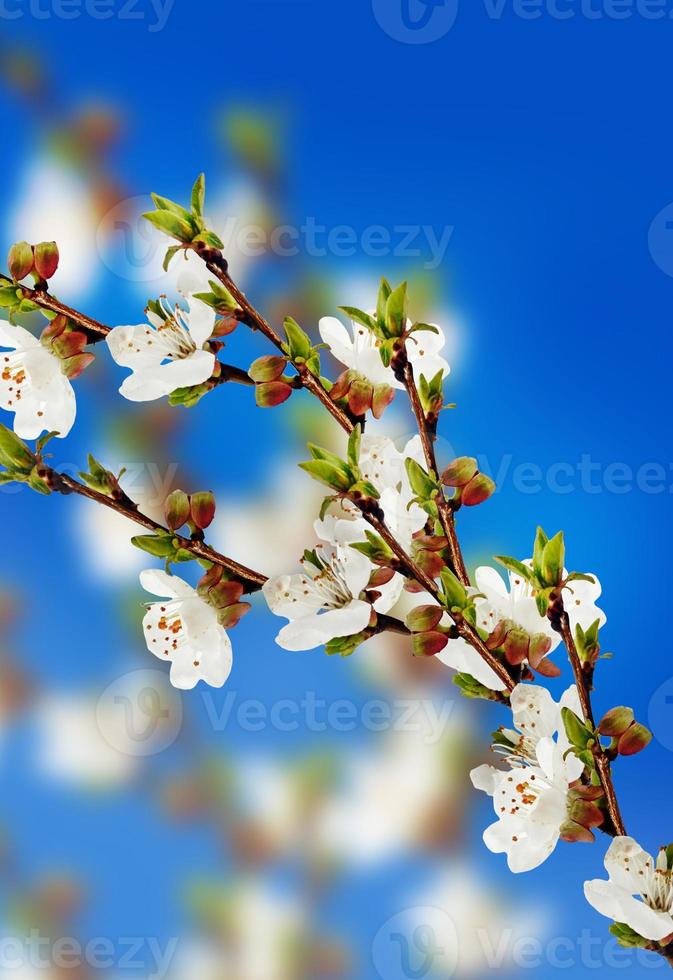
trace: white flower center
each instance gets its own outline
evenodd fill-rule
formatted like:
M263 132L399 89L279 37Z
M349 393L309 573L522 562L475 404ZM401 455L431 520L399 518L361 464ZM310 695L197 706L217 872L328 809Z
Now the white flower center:
M645 903L654 910L673 914L673 871L652 867L648 860L647 871L643 873L645 879L642 897Z
M177 305L173 308L162 298L161 307L165 315L164 321L153 330L149 326L146 332L147 336L152 338L148 343L157 347L165 359L174 360L184 359L196 351L196 346L189 330L189 321L186 313Z
M323 545L317 544L315 552L321 567L312 566L310 573L302 575L302 586L307 594L311 592L319 597L322 604L325 608L341 608L349 604L354 598L348 586L346 578L345 563L336 552L325 555ZM302 558L301 563L305 571L308 564L307 560Z

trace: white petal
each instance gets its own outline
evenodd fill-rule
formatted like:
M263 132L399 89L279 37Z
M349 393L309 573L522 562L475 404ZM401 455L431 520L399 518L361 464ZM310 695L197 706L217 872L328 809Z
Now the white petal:
M185 598L195 596L195 591L187 582L175 575L171 575L164 571L152 568L140 572L140 583L144 590L156 596L174 598Z
M271 611L276 615L286 617L291 620L300 619L317 612L323 606L323 600L314 588L306 575L300 573L292 575L283 575L274 577L267 580L262 589L263 594Z
M484 764L470 771L470 778L473 785L477 790L482 791L491 796L494 794L497 781L497 771L489 765Z
M198 350L184 358L167 363L140 369L125 380L120 389L120 393L129 400L138 402L151 401L169 394L179 388L199 385L210 378L215 364L215 357L212 353L202 350Z
M502 577L495 569L490 566L481 566L476 569L475 576L475 582L478 590L486 595L488 599L496 605L500 605L501 601L509 599L508 591L505 583Z
M364 555L350 547L346 547L338 550L342 559L345 581L352 596L357 599L368 583L373 567L368 558Z
M27 350L41 347L39 340L31 333L24 328L16 324L12 324L5 320L0 320L0 347L4 347Z
M163 354L160 348L152 342L156 339L156 332L146 323L135 325L127 325L114 327L106 337L106 343L115 362L122 366L136 368L143 366L160 363L163 358Z
M319 320L319 330L322 341L328 345L334 357L347 367L354 367L354 353L353 340L340 320L335 317L324 317Z
M534 738L540 738L552 736L559 729L560 719L560 712L549 691L545 688L536 685L518 684L511 695L511 704L513 713L514 723L518 730Z
M584 890L585 896L590 905L603 915L615 921L625 923L646 939L653 941L661 941L673 932L673 920L669 914L655 911L636 899L626 890L611 882L596 879L585 883Z
M493 691L503 691L506 685L485 662L474 648L461 638L449 641L445 648L437 654L436 658L449 667L460 673L467 673L481 684Z
M375 611L383 614L389 611L395 604L401 595L404 584L404 579L402 575L396 573L389 582L376 588L377 592L381 593L380 598L376 600L373 604Z
M22 438L31 440L38 438L43 431L56 431L61 439L68 435L72 428L76 417L76 400L72 386L66 376L59 373L49 385L44 387L24 390L21 400L17 403L14 430Z
M371 615L371 605L360 600L354 600L348 605L338 609L329 610L321 614L310 616L291 622L279 632L275 642L287 650L308 650L324 644L333 638L357 634L367 626Z
M653 861L650 855L646 853L633 838L626 836L615 837L611 843L605 858L605 866L610 876L610 880L631 894L640 894L642 890L642 884L643 872L647 873L647 868L653 868Z
M215 326L216 315L213 309L202 302L192 297L189 304L188 325L190 334L196 346L199 348L211 337Z

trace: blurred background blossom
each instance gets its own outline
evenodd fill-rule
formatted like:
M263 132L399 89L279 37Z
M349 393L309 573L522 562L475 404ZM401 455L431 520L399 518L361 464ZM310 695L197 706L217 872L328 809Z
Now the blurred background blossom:
M163 275L160 242L139 218L154 190L182 200L198 170L207 170L209 220L226 242L233 273L271 318L291 312L317 340L317 320L343 304L371 308L379 275L410 279L414 314L444 327L455 411L442 420L442 447L548 465L590 451L607 460L673 459L666 407L671 286L642 247L650 219L673 195L666 166L671 137L664 123L670 24L629 23L573 24L477 23L475 10L462 9L455 31L438 45L402 48L377 27L368 4L316 9L292 0L201 12L178 0L164 31L148 35L144 23L22 18L4 25L0 59L3 123L2 242L57 238L62 258L53 289L109 324L142 322L145 301L163 291L174 299L181 263ZM605 927L582 903L580 883L602 854L569 847L529 878L514 880L479 841L489 810L469 789L468 769L487 757L489 734L504 718L496 709L457 702L449 671L436 661L415 661L399 638L376 638L349 660L281 651L261 603L237 630L235 670L226 689L168 698L138 634L143 598L136 575L145 560L128 544L134 530L117 516L69 499L44 501L5 487L1 495L5 528L0 609L0 750L6 787L0 821L3 935L111 941L113 965L67 972L79 978L157 975L153 942L172 952L165 974L173 980L307 980L314 977L399 980L414 976L513 977L532 973L511 955L517 937L577 936L589 924L600 938L597 967L575 958L572 977L608 974ZM112 468L128 467L126 489L153 515L173 487L213 486L219 502L213 544L270 575L292 568L312 536L320 493L294 466L307 439L341 449L341 434L301 395L276 412L254 412L245 390L221 390L189 412L159 404L139 409L115 397L121 373L103 356L81 380L78 426L59 452L74 473L91 450ZM653 600L665 601L666 496L520 493L508 485L464 532L471 567L502 551L525 550L536 521L565 528L577 562L600 570L617 659L605 672L605 699L623 697L628 655L649 665L627 684L639 714L671 671L652 622L631 639L631 567L647 567ZM342 257L300 247L292 258L264 246L249 256L249 229L264 242L283 224L299 230L308 218L327 228L422 223L455 230L441 265L428 269L429 254ZM641 786L669 760L656 743L650 757L619 776L629 817L659 840L667 790L652 789L651 807L641 807ZM329 707L345 700L361 719L351 728L300 720L290 731L268 721L274 705L311 695ZM424 974L398 958L431 908L444 958L429 958ZM414 710L414 729L362 725L363 710L375 703L399 718L400 698ZM231 360L244 366L265 351L261 339L238 330L226 343ZM413 432L399 397L384 422L401 446ZM0 977L63 979L63 969L37 969L28 960ZM172 73L197 24L200 37L194 70ZM253 700L267 721L244 724L237 707ZM141 943L134 966L125 965L123 936ZM505 954L495 968L484 955L505 937ZM619 384L629 363L628 398Z

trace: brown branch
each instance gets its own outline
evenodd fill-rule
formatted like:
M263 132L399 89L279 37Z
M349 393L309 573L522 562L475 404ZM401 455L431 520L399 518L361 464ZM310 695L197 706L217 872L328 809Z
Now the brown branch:
M584 719L594 727L595 725L590 693L572 632L567 612L563 608L559 624L553 623L555 629L560 632L567 650L577 689ZM597 737L593 753L595 759L596 767L605 796L609 816L615 836L626 836L626 830L621 813L613 781L610 761ZM562 607L562 597L560 601Z
M194 249L205 263L208 269L229 292L236 301L239 308L237 314L245 325L260 332L284 355L283 340L270 323L254 307L229 275L226 262L219 251L206 248ZM305 364L294 364L303 387L319 400L347 434L353 431L354 423L347 413L333 401L318 379L309 371Z
M419 583L439 604L443 606L442 597L436 582L419 567L399 543L378 515L363 512L363 516L377 532L397 557L404 572ZM457 628L459 633L476 651L505 685L508 692L512 691L516 685L505 666L488 648L479 635L478 631L469 623L447 610Z
M407 360L403 370L403 380L418 427L427 468L439 476L439 471L434 447L435 433L431 431L424 413L414 376L412 366ZM454 513L442 490L437 505L440 523L449 544L449 548L453 570L461 582L466 587L470 585L470 581L465 564L456 529Z
M45 467L41 474L48 484L57 492L67 495L73 493L103 505L150 531L171 534L177 540L179 547L193 554L195 558L209 561L225 569L234 575L244 584L246 593L258 591L268 579L263 574L253 570L218 552L203 542L185 537L170 530L138 510L133 501L124 494L118 499L110 497L96 491L66 475Z
M16 287L21 289L24 298L30 301L41 309L65 316L88 334L89 334L93 343L103 340L109 333L112 328L66 305L51 295L46 289L32 288L20 284ZM0 278L9 279L3 273Z

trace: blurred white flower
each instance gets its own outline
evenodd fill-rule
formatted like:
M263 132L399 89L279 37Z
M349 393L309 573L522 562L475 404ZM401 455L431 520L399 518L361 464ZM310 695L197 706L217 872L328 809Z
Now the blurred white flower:
M33 243L56 240L59 247L59 267L49 286L58 294L62 292L71 300L78 299L90 289L97 273L98 263L96 236L98 217L92 194L79 174L47 158L35 162L27 171L23 189L15 197L16 205L10 219L8 231L12 241L23 240Z
M407 928L411 931L420 926L427 926L422 910L441 909L447 917L447 932L434 935L438 949L449 946L441 960L442 964L450 961L453 967L452 977L462 978L486 976L493 968L493 958L498 955L498 971L511 966L519 941L532 937L540 938L547 925L548 915L544 907L544 897L537 897L535 907L522 906L494 888L489 888L482 875L465 863L457 863L445 868L422 893L409 896L406 902L409 908ZM430 967L430 975L441 975ZM434 921L438 924L442 921L437 916Z
M218 622L217 611L180 577L155 569L141 571L140 579L142 587L151 594L167 597L161 601L150 604L143 620L143 632L148 649L160 659L171 661L170 680L174 687L184 690L192 689L201 680L214 687L220 688L225 682L232 668L232 647L228 635Z
M63 369L64 362L23 327L0 320L0 347L10 349L0 352L0 408L15 413L14 428L17 435L24 439L35 440L44 432L55 431L62 438L68 435L75 421L76 411L75 395L71 384Z
M506 759L509 769L501 770L484 764L471 772L472 785L491 796L498 820L483 833L485 845L495 853L506 853L510 870L515 873L531 870L541 865L553 851L560 838L562 825L568 820L568 787L581 776L585 766L573 753L566 755L568 745L560 709L567 707L579 714L580 706L576 687L569 687L557 705L546 688L519 684L511 694L514 730L502 729L502 734L509 742Z
M97 704L95 699L80 695L50 695L36 704L35 713L38 731L37 765L45 775L61 782L80 785L86 788L109 788L122 785L132 779L137 767L137 759L114 748L104 736L98 724L96 712Z
M585 883L585 895L588 902L599 912L616 922L625 924L645 939L658 943L673 936L673 871L670 866L666 849L660 849L656 861L631 837L617 837L611 843L605 858L605 866L609 876L609 881L597 879Z
M148 323L131 326L118 326L111 330L106 341L113 358L119 365L131 368L133 373L121 384L120 393L129 400L138 402L154 400L169 394L178 388L199 385L210 378L215 364L215 355L203 347L212 334L215 323L215 311L197 300L190 301L188 312L176 305L173 309L166 301L160 300L162 315L147 310Z

